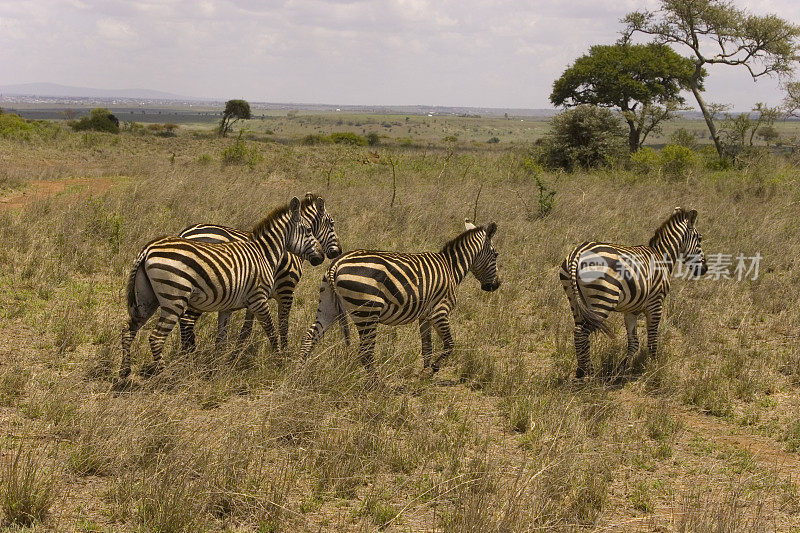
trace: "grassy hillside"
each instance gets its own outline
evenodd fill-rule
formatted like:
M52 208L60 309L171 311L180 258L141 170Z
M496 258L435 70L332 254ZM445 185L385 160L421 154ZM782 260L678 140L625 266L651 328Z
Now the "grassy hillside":
M0 511L6 522L34 514L37 529L64 531L594 531L789 531L800 522L800 455L800 325L796 286L800 280L800 174L788 159L764 155L728 171L710 171L697 162L676 179L621 169L574 174L544 173L538 177L555 193L552 211L540 217L538 188L523 143L477 144L435 121L427 144L358 147L271 142L261 134L246 142L242 164L222 164L223 154L237 141L179 131L179 136L79 134L60 129L26 140L0 139ZM346 348L334 327L306 363L297 359L300 338L314 317L321 269L306 266L291 318L289 357L272 354L262 331L236 366L214 350L215 318L205 316L198 326L198 353L178 355L176 333L167 340L165 371L125 393L112 392L125 316L123 289L130 264L145 242L204 220L248 229L273 207L307 191L324 195L345 249L435 250L462 230L464 217L496 222L502 288L484 294L471 276L462 284L454 317L455 354L432 380L421 375L417 327L380 328L376 353L382 386L371 390L354 348ZM644 244L676 205L697 209L706 254L762 255L758 279L674 280L661 327L661 354L638 362L640 377L611 385L600 375L585 383L575 383L571 317L556 274L559 263L573 246L587 239ZM613 316L616 339L592 337L595 366L625 354L622 317ZM133 344L134 370L150 359L146 328ZM475 121L483 137L500 127L493 121ZM393 170L398 188L391 208ZM440 141L455 133L459 143Z

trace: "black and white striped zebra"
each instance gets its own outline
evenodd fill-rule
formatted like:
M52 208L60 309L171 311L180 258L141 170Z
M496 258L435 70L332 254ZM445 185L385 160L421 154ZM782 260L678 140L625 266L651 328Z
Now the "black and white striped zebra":
M257 225L248 241L228 243L207 243L174 237L166 237L157 239L146 245L135 261L127 282L127 301L129 321L122 337L122 361L119 376L124 379L130 374L130 345L137 332L157 309L161 309L158 322L149 339L153 362L145 368L146 375L158 369L165 339L187 309L203 312L219 311L219 332L226 331L227 321L232 311L243 308L251 310L263 325L267 317L268 297L272 289L276 265L287 250L309 260L314 265L320 264L324 259L321 247L300 215L300 201L295 196L288 205L276 209ZM224 340L218 335L218 344Z
M302 276L302 267L303 259L297 255L287 251L279 261L275 271L274 282L269 297L278 303L278 334L280 338L280 348L285 350L288 341L289 317L293 303L295 289ZM334 219L326 209L324 199L308 192L302 201L300 211L304 220L311 228L312 234L320 243L327 257L332 260L341 254L341 247L334 225ZM223 226L210 224L196 224L181 231L178 236L186 239L217 243L245 241L251 238L251 233ZM193 351L196 345L194 327L201 312L190 309L180 318L180 330L182 349L186 351ZM271 316L268 311L265 321L267 334L273 349L277 352L279 345ZM252 330L254 315L248 309L239 337L242 341L248 337Z
M377 324L397 326L418 320L422 344L423 366L437 372L441 362L452 352L454 344L448 317L456 302L456 288L470 271L481 283L482 290L495 291L500 285L496 264L497 254L491 241L496 229L496 224L478 227L466 220L466 231L446 244L438 253L399 253L382 251L358 250L345 253L332 263L322 280L316 322L308 329L301 346L301 357L306 358L330 324L348 314L353 319L360 336L360 358L368 371L373 372L373 358ZM443 352L432 361L431 329L436 330L443 343Z
M676 208L673 213L657 230L646 246L626 246L590 241L577 246L562 263L559 276L570 305L574 320L574 340L578 365L575 377L580 378L593 373L589 352L589 334L597 329L613 337L613 333L605 322L611 311L623 313L628 337L627 353L623 365L627 366L638 350L637 321L639 313L646 316L648 351L653 356L657 349L657 332L662 313L664 300L670 288L670 278L677 264L681 261L693 276L703 276L707 270L707 263L701 247L702 238L696 227L697 211Z

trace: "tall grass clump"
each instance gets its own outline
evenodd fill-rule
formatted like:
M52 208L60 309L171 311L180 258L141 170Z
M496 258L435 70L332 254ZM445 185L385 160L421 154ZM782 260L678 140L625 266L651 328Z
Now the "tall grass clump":
M0 507L3 513L2 520L7 525L15 525L24 527L43 522L48 516L57 496L55 477L44 461L44 454L42 448L34 448L21 443L11 454L0 474Z
M263 161L263 155L258 147L254 145L250 147L243 137L243 131L241 131L234 143L223 149L221 153L221 157L224 164L229 165L246 165L252 169L259 163Z

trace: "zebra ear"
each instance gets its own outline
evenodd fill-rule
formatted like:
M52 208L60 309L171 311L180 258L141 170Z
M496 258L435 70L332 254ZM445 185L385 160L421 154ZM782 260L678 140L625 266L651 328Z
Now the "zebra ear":
M322 197L317 197L316 201L316 205L317 211L321 213L325 211L325 206L324 201Z
M299 218L300 214L299 212L300 208L300 201L297 197L293 197L290 202L290 203L289 207L292 214L293 219Z
M697 218L698 213L696 210L692 210L687 213L687 218L692 226L694 225Z
M467 230L471 230L476 228L476 227L472 222L470 219L465 219L464 223L465 225L465 229Z
M492 222L486 226L486 236L488 241L492 238L496 231L497 227L496 223Z

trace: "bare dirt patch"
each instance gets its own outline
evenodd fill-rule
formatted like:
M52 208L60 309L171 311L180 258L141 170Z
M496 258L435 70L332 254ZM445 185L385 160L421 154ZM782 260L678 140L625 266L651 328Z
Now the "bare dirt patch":
M94 194L101 194L109 190L115 183L114 179L106 177L94 177L90 178L75 178L47 181L32 181L28 188L0 197L0 211L22 208L30 203L61 193L72 187L78 187L75 196L79 198Z

